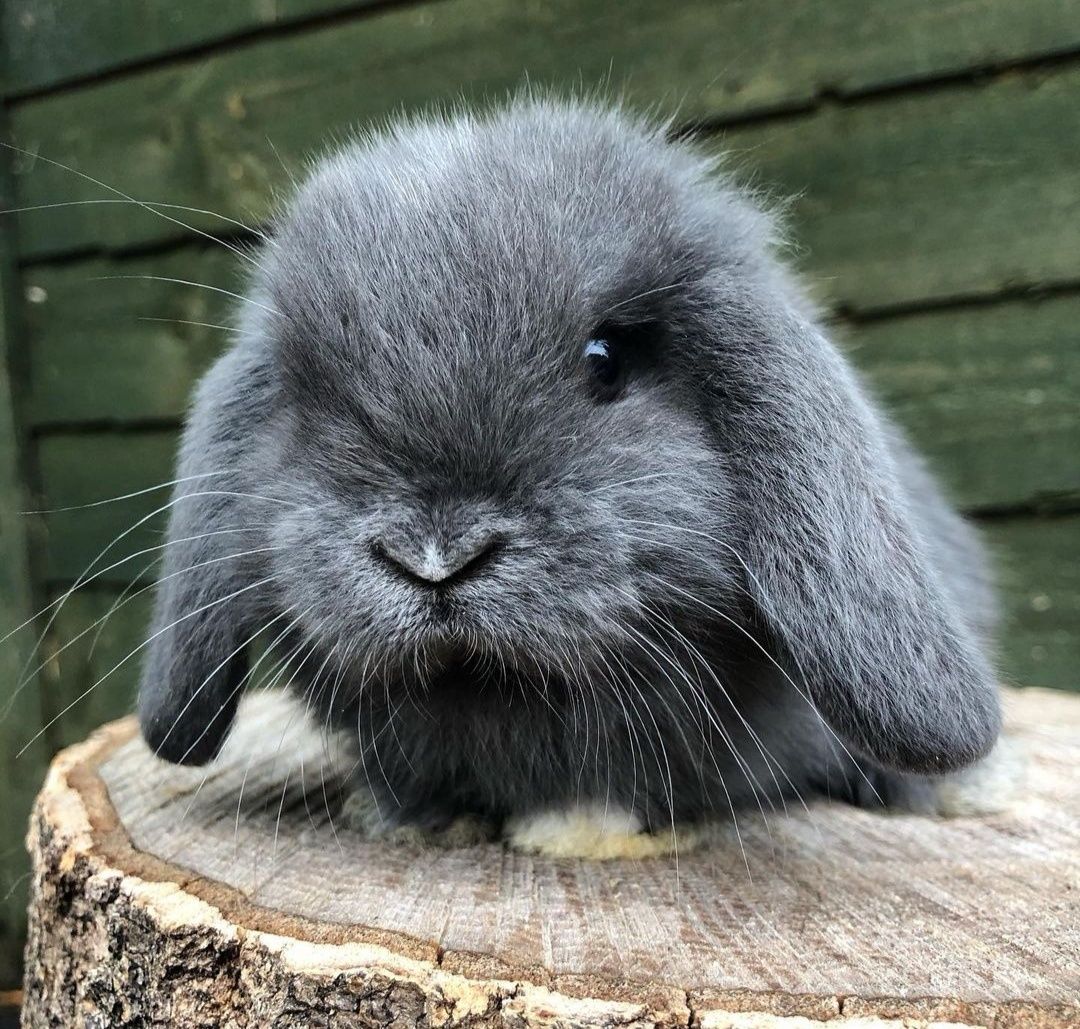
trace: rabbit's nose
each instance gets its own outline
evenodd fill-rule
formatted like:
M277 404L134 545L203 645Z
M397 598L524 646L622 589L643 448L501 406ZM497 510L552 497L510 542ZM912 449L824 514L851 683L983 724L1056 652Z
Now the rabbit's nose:
M375 560L397 577L425 587L449 586L473 577L483 571L494 561L504 544L503 536L492 533L447 545L430 538L416 546L407 545L391 539L381 538L372 542L371 551Z

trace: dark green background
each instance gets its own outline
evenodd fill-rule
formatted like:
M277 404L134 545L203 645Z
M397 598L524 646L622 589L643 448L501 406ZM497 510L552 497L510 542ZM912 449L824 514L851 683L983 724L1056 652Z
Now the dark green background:
M117 198L108 190L46 163L55 159L138 199L188 205L251 223L260 220L306 158L357 126L439 100L496 98L529 79L567 89L602 85L636 105L671 112L711 150L724 150L747 183L791 202L796 257L854 359L984 531L999 560L1006 622L1000 663L1007 681L1076 688L1080 641L1080 8L1076 0L622 0L461 0L380 4L341 0L7 0L1 4L6 51L2 133L28 154L0 153L5 207ZM84 504L166 480L187 391L222 343L217 330L148 318L217 323L226 317L226 297L191 287L122 277L154 275L237 288L237 262L193 228L244 240L245 232L213 215L175 212L192 230L124 204L106 203L31 212L3 219L0 277L6 369L0 370L0 635L75 580L101 547L164 496L33 518L20 510ZM0 724L0 897L4 894L0 986L17 981L23 895L21 841L28 805L52 750L129 707L138 660L132 660L55 724L16 762L14 753L138 642L146 609L144 593L109 620L91 656L88 636L49 663ZM104 613L144 563L140 559L105 576L66 605L50 636L52 650ZM33 640L24 634L0 646L0 683L12 684ZM160 541L156 526L132 535L116 556Z

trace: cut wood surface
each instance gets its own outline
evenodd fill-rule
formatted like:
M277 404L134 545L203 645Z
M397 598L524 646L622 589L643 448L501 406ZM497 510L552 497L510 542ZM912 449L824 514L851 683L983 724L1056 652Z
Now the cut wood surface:
M163 766L148 754L129 719L113 724L57 757L36 808L29 840L35 863L24 1026L84 1025L254 1026L678 1026L719 1027L911 1026L1067 1027L1080 1019L1080 698L1032 689L1007 695L1009 733L1027 750L1030 768L1022 796L1007 814L948 821L874 814L824 802L807 811L744 819L705 849L670 860L595 863L535 858L490 845L453 850L368 841L346 825L340 810L342 762L279 694L249 697L225 753L209 771Z

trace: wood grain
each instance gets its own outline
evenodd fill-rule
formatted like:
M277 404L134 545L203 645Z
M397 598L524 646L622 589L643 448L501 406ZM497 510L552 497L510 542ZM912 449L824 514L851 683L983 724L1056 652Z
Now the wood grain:
M670 860L596 863L532 858L491 845L463 849L423 849L368 840L333 819L341 767L291 703L272 693L247 698L236 734L209 773L157 764L123 722L58 758L38 804L31 836L36 870L25 1016L30 1026L50 1024L74 999L89 1013L112 1001L118 984L88 963L112 939L111 967L125 972L125 1013L173 1009L173 1025L223 1024L241 1002L266 1026L306 1025L318 1013L332 1025L382 1025L418 1005L435 1024L806 1026L797 1016L838 1024L925 1026L930 1019L970 1025L1066 1027L1080 1020L1080 911L1080 783L1072 772L1080 750L1080 698L1030 689L1007 696L1009 732L1028 751L1030 773L1020 801L1002 815L944 821L911 816L880 816L838 805L818 804L807 813L740 821L743 852L730 826L705 850ZM203 958L176 964L176 993L156 968L181 946ZM203 1008L198 1024L180 1004L196 978ZM474 1003L446 1011L448 996L473 996ZM739 1021L747 1012L764 1012L775 1021ZM389 978L399 992L371 989ZM266 973L267 950L278 958Z

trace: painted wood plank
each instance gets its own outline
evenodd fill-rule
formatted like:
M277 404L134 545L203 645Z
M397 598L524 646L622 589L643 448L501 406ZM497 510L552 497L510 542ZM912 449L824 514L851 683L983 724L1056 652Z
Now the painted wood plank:
M731 0L719 3L683 2L676 6L649 0L633 0L618 5L622 18L601 23L618 31L575 41L572 52L561 58L563 76L572 77L580 70L570 62L576 56L585 67L612 56L621 64L638 49L678 46L686 60L670 66L674 76L692 64L690 87L698 83L725 104L720 110L742 110L806 99L822 88L845 93L1058 53L1080 45L1080 20L1069 0L1030 0L1022 6L999 0L901 0L871 7L866 0ZM322 14L364 9L374 0L248 0L227 4L198 0L179 5L143 0L7 0L3 23L10 53L6 88L11 92L35 90L267 27L284 25ZM557 32L559 24L592 28L606 6L596 0L523 4L515 29ZM486 39L497 33L511 6L510 2L458 2L463 17ZM508 38L507 63L533 54ZM656 27L667 27L663 38L648 35ZM407 19L408 13L384 16Z
M261 29L285 25L315 16L370 6L376 0L229 0L186 0L182 5L161 0L5 0L0 13L8 60L3 90L10 95L40 90L151 59L159 58Z
M0 847L0 991L19 984L22 942L25 931L25 879L29 865L20 842L33 797L39 787L49 755L42 741L32 745L21 757L18 752L31 740L40 725L40 701L36 682L18 693L13 689L28 658L33 637L29 630L15 631L33 612L33 594L30 577L27 502L23 479L21 436L16 423L15 387L24 383L15 353L15 272L7 238L0 235L0 641L0 824L6 836ZM7 180L0 166L0 204L6 197Z
M168 504L170 492L167 488L124 500L98 504L172 480L177 437L175 431L161 430L138 432L100 432L78 435L55 435L42 438L38 445L38 457L47 508L77 508L46 515L47 539L44 575L50 582L73 583L85 574L95 576L94 582L128 584L136 577L153 577L157 548L163 541L164 513L138 524L147 515ZM108 567L138 553L142 555L112 568ZM98 560L94 559L116 539L115 545Z
M1077 674L1080 663L1080 514L1053 518L1009 518L985 523L981 528L997 560L1003 610L1001 667L1007 680L1028 685L1043 685L1080 690Z
M862 370L886 409L891 412L946 482L953 497L967 509L1005 508L1080 496L1080 295L1075 294L1038 300L1014 301L892 318L860 325L842 333L853 361Z
M818 294L831 303L866 309L1003 290L1047 282L1078 281L1080 266L1075 240L1080 232L1080 163L1080 121L1075 100L1080 88L1080 64L1053 71L1004 76L987 85L922 91L845 106L826 106L811 116L744 127L725 136L735 164L767 190L795 198L791 210L793 237Z
M36 426L95 422L131 423L157 419L178 419L185 410L192 384L228 338L228 333L212 326L228 326L237 302L214 290L142 278L148 276L199 283L239 292L244 286L235 256L220 248L190 248L170 254L124 261L92 260L71 265L35 267L24 272L25 317L31 354L31 394L28 414Z
M883 401L948 482L958 502L970 509L1011 506L1080 493L1080 295L1070 294L1029 301L1019 300L877 320L836 331ZM36 427L180 419L193 383L224 344L227 334L207 326L142 320L150 317L226 325L232 301L218 293L173 283L115 277L151 275L206 283L236 290L240 285L235 259L225 251L200 247L149 257L30 268L24 278L33 375L30 409ZM118 481L115 492L128 492Z
M730 5L699 2L670 6L639 0L630 8L598 4L523 5L503 0L472 0L462 3L395 9L284 41L274 40L209 57L189 67L161 69L22 104L13 113L16 141L31 151L74 166L139 198L186 204L243 219L265 217L275 188L288 184L278 154L290 165L361 124L433 102L501 94L529 77L540 84L609 81L636 105L680 106L683 119L716 118L810 100L826 82L846 81L845 61L906 37L903 26L877 5L874 19L840 18L829 3L829 25L863 35L833 39L813 20L791 20L783 3L770 18L732 16ZM826 110L813 117L728 133L727 144L741 153L740 165L780 191L807 193L799 212L819 272L830 277L855 245L863 248L846 263L861 274L838 283L838 294L856 303L896 301L926 292L985 289L1005 275L1040 278L1076 275L1074 263L1054 234L1076 193L1077 126L1072 102L1080 72L1066 68L1013 76L985 88L967 88ZM174 237L181 230L140 210L109 204L29 213L19 218L24 255L31 256ZM39 161L21 160L20 201L29 205L108 197L106 192ZM928 33L958 46L972 25L970 4L946 4L955 20ZM1065 41L1080 33L1080 14L1072 4L1044 16ZM948 259L1006 244L994 267L946 264ZM859 271L867 243L883 231L882 250L868 272ZM892 275L878 274L887 244L895 248ZM796 71L809 56L819 63L814 75ZM791 33L784 46L770 45L770 32ZM214 226L214 219L192 214L197 225ZM910 226L926 226L921 239Z

